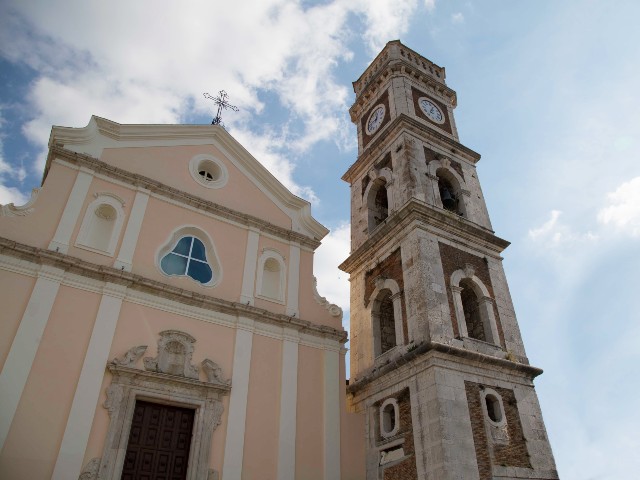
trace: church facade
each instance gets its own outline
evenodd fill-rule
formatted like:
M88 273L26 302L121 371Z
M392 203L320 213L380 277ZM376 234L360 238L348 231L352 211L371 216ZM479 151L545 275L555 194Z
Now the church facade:
M311 216L309 203L293 195L220 126L182 125L123 125L95 116L85 128L52 128L43 183L25 206L4 205L0 217L0 461L0 477L15 479L221 479L336 480L558 478L532 381L542 371L528 364L499 255L508 244L493 233L474 166L481 156L459 143L453 115L456 94L445 85L444 70L396 41L390 42L355 84L356 100L350 112L358 131L359 157L342 178L351 185L352 254L341 266L351 278L351 380L345 381L345 333L341 309L316 293L312 255L328 231Z

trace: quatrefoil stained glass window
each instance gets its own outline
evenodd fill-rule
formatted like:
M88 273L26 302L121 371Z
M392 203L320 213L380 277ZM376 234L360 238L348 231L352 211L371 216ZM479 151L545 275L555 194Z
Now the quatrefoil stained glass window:
M185 236L180 239L174 248L161 259L160 265L162 269L167 275L188 276L197 281L203 284L208 284L213 279L213 271L207 260L205 245L198 238L191 236Z

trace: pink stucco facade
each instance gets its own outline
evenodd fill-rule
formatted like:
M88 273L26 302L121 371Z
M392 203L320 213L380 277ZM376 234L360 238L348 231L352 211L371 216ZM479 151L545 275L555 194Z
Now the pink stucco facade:
M0 217L0 304L4 306L0 326L0 443L0 478L23 479L119 478L129 459L127 447L134 406L141 400L195 410L187 479L364 479L364 418L347 412L344 367L346 333L341 326L341 311L314 292L313 254L327 230L310 216L310 205L289 192L220 126L187 126L121 125L95 116L83 129L53 128L43 187L25 207L5 206ZM211 270L211 278L188 269L206 264ZM186 255L178 246L185 238L194 245ZM204 247L204 257L196 252L198 240Z

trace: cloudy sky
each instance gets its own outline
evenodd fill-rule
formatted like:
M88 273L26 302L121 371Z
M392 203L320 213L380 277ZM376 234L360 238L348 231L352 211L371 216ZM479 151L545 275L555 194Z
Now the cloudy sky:
M640 310L633 294L638 288L640 225L640 37L637 26L640 1L571 1L344 0L304 1L264 0L167 2L163 1L1 1L0 10L0 203L24 203L32 187L39 185L51 125L84 127L93 113L120 123L210 123L212 106L201 94L225 89L241 111L223 117L229 131L293 192L312 201L314 216L333 230L316 257L320 293L344 307L348 324L348 282L336 267L348 254L348 186L339 178L357 156L355 130L346 113L354 98L351 85L386 42L395 38L447 69L447 84L458 92L457 122L462 143L482 154L479 172L496 233L513 242L503 257L530 361L546 371L536 382L561 477L566 480L632 479L640 469L640 374Z

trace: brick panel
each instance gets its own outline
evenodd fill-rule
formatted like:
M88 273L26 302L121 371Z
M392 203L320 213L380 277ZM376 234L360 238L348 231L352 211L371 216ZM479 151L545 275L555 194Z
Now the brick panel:
M465 387L472 429L475 450L480 480L492 480L492 465L508 467L516 467L531 468L530 458L523 433L518 411L516 399L512 390L496 387L492 387L502 398L506 418L509 437L509 443L505 445L490 445L485 426L487 421L481 403L481 384L465 381Z
M483 282L487 289L491 298L495 298L488 267L483 258L471 254L446 244L439 242L439 248L441 260L443 268L453 330L456 337L460 335L455 314L455 308L452 295L450 281L451 275L457 270L464 268L465 264L471 264L475 271L475 275ZM505 348L504 334L497 307L494 302L493 307L500 343L503 348Z
M398 248L386 258L372 269L365 274L365 281L364 304L365 308L369 306L371 294L375 291L375 280L381 276L396 281L399 287L401 294L402 317L401 321L403 330L404 338L408 340L408 328L406 320L406 309L404 295L404 288L401 252L400 248Z
M505 414L507 420L508 430L510 441L508 445L496 445L494 448L494 460L497 465L503 465L515 467L520 467L531 468L530 458L522 428L518 411L516 398L512 390L496 387L492 387L502 398Z
M378 402L374 405L376 418L379 419L379 409L383 402L389 398L394 398L398 401L400 427L399 432L393 439L404 438L404 443L401 445L407 458L399 463L385 468L383 467L383 480L394 480L398 479L407 480L417 480L417 472L415 450L413 436L413 432L410 397L409 389L407 388L398 393L386 397ZM386 440L380 435L380 429L376 422L377 433L375 437L377 442L382 443Z
M491 459L485 425L484 413L480 403L480 389L479 384L465 381L465 387L472 429L475 450L480 480L491 480Z

